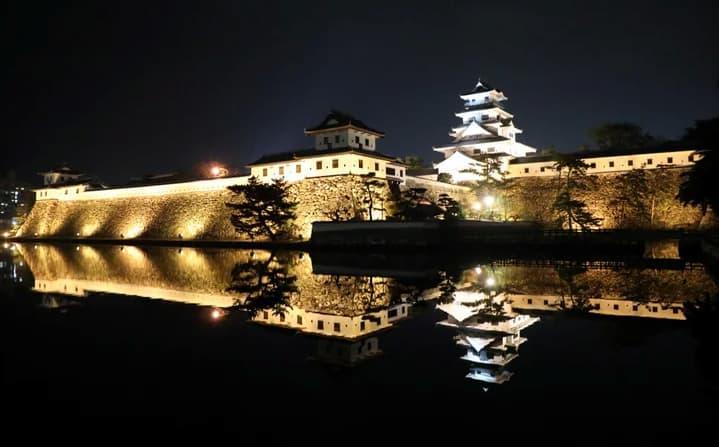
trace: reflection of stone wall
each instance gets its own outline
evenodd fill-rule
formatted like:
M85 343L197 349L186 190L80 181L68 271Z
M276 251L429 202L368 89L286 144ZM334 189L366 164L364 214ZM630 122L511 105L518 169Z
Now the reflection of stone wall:
M40 201L36 203L17 235L27 237L73 237L77 236L114 239L127 238L172 239L240 239L244 237L236 233L229 220L230 211L224 204L231 199L231 193L225 189L216 191L192 192L153 196L95 200ZM341 202L349 202L361 207L363 195L361 178L355 176L337 176L309 179L291 185L291 199L298 202L296 224L300 235L304 238L310 237L311 221L328 220L324 213L334 208ZM386 186L379 200L388 203L389 191Z
M682 180L681 175L687 169L646 170L648 183L653 190L653 197L645 202L647 209L654 210L654 228L695 228L700 224L701 214L699 208L682 206L675 198ZM508 216L516 216L524 220L533 220L548 224L552 223L555 218L552 212L552 205L559 189L556 177L530 177L513 179L507 194ZM618 228L619 224L609 204L613 197L617 196L617 177L622 174L589 175L590 188L586 191L578 194L577 198L586 202L591 213L603 219L602 228ZM702 225L715 225L710 217L703 220Z

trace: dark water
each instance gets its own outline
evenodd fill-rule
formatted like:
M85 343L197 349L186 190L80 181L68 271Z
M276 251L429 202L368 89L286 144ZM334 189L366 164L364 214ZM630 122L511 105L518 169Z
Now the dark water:
M231 432L237 443L268 442L325 444L405 442L466 442L637 445L689 443L714 433L718 397L714 316L685 312L686 305L718 288L702 264L679 259L671 248L657 251L656 258L567 261L534 258L505 260L501 255L380 255L341 253L296 253L214 249L16 244L2 252L3 402L11 415L4 418L6 428L28 434L51 433L74 439L99 431L104 438L152 433L166 438L192 432L212 437Z

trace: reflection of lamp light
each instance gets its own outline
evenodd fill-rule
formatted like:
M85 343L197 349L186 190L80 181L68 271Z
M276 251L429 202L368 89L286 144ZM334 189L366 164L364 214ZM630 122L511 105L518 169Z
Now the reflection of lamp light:
M492 277L488 277L486 280L486 286L491 287L493 287L496 283L495 279Z
M6 232L3 232L2 236L4 237L2 238L7 238L11 235L10 234L8 231L4 231Z
M486 195L483 199L484 204L488 207L490 207L494 204L495 200L496 199L492 196Z
M478 201L472 204L472 208L477 211L480 211L482 207L482 203Z
M475 266L475 270L474 268L476 274L478 274L478 275L482 273L482 271L481 266L477 266L476 268Z
M215 308L216 309L213 309L211 313L211 317L213 320L217 320L221 318L225 315L225 312L223 310Z

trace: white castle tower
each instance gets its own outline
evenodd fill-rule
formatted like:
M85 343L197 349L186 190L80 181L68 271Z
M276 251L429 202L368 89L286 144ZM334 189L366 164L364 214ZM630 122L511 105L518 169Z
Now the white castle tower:
M513 124L514 115L505 110L503 103L507 98L502 91L496 89L480 79L472 91L459 95L464 102L464 110L455 114L462 122L461 126L453 128L449 134L454 139L450 145L434 147L434 151L441 152L446 159L435 165L439 173L446 173L451 174L454 182L472 180L477 176L462 171L470 168L477 169L477 158L489 155L496 156L506 163L512 158L525 156L536 151L533 147L517 142L516 137L523 132Z

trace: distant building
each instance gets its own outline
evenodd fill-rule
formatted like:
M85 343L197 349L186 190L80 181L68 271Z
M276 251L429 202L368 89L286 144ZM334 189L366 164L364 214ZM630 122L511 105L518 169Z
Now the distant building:
M84 174L81 172L64 165L62 166L56 167L48 171L39 173L39 175L43 176L43 185L47 186L52 185L56 185L76 182L84 179Z

